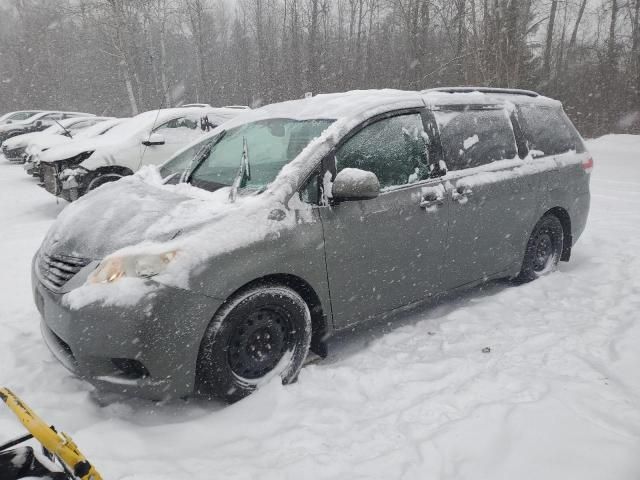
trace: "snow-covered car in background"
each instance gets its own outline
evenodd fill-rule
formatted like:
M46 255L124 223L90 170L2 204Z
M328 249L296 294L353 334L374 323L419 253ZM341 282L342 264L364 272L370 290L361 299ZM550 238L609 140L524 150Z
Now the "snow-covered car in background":
M242 113L242 110L219 108L203 108L190 107L157 110L145 112L113 128L102 136L54 148L40 154L40 173L43 184L46 190L69 201L75 200L89 191L101 185L134 173L144 165L158 165L166 161L173 153L211 129Z
M13 162L24 162L26 157L26 151L29 146L40 141L45 143L59 141L58 139L65 138L69 140L78 132L85 128L90 127L100 122L111 119L113 117L100 117L92 116L90 117L77 117L56 121L53 125L42 131L27 133L12 137L4 141L2 145L1 150L6 159Z
M28 119L36 114L44 112L43 110L24 110L20 111L9 112L1 116L0 117L0 125L12 123L16 121L23 121Z
M44 137L40 137L30 142L25 151L25 161L24 168L27 173L36 177L40 177L39 170L39 158L41 153L61 145L67 145L74 142L78 142L97 137L104 134L121 123L130 118L112 118L100 121L94 125L83 128L72 133L72 136L64 135L53 135Z
M527 282L553 271L560 260L567 261L585 227L590 203L589 182L593 161L582 140L557 101L527 91L492 89L449 89L445 91L406 92L391 90L346 92L269 105L227 122L190 147L192 159L177 157L163 166L167 179L154 167L92 192L60 214L33 259L32 270L34 301L42 316L42 333L51 351L67 367L100 388L153 398L181 397L200 390L234 402L278 375L285 384L295 379L310 349L321 356L326 353L324 341L336 330L352 328L356 323L378 319L491 279L508 277Z
M53 125L58 121L69 118L80 117L90 117L95 116L94 114L78 112L46 111L31 116L23 120L14 121L0 125L0 146L8 139L15 136L29 133L42 131Z

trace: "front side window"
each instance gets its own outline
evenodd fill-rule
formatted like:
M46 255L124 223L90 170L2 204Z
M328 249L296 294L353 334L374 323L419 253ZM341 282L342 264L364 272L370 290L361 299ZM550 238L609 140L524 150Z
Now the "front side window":
M535 151L540 156L555 155L574 150L580 152L584 151L584 145L576 130L559 108L529 105L521 105L518 110L518 118L521 125L530 150Z
M505 111L501 109L453 109L451 110L439 110L434 112L440 132L440 137L448 170L452 171L476 167L499 160L514 158L517 154L517 147L512 125Z
M381 188L386 188L414 183L427 177L428 165L426 154L426 135L423 128L422 118L419 113L412 113L383 119L363 128L343 144L336 153L336 167L338 172L345 168L356 168L374 173L378 178Z
M239 171L246 144L248 170L241 188L261 189L273 181L283 167L297 157L308 144L322 133L333 121L329 120L307 120L303 121L288 119L267 119L246 124L227 131L211 149L208 155L192 173L190 182L197 186L210 190L232 185Z
M195 130L199 124L195 121L184 117L173 119L159 126L152 131L155 133L164 133L171 130L180 129Z

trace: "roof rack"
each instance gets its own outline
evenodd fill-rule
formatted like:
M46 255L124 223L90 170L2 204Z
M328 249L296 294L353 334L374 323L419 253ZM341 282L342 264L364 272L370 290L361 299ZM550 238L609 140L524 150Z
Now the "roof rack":
M425 90L422 92L431 92L464 93L476 92L502 94L523 95L533 97L538 97L539 93L529 90L505 88L483 87L439 87Z

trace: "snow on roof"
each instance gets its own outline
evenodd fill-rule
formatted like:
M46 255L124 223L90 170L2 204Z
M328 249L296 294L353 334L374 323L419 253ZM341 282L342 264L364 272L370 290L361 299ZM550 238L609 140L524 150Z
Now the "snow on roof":
M494 91L481 91L477 90L465 91L457 91L454 89L448 91L441 89L430 89L421 91L425 104L429 107L435 107L447 105L464 105L473 104L478 105L493 104L497 105L518 104L544 104L555 107L562 106L559 101L541 95L537 95L533 92L518 90L498 89L494 89Z
M544 96L533 96L522 93L511 93L507 91L492 93L474 91L470 92L449 92L429 90L419 92L388 89L379 90L357 90L339 93L319 94L313 97L276 103L244 112L224 126L227 128L267 118L288 118L300 120L321 119L346 120L366 117L368 112L377 112L425 105L430 106L457 104L474 104L545 103L558 107L561 103Z
M272 118L279 117L303 120L308 119L338 119L359 116L368 110L377 109L386 105L393 106L400 102L418 105L422 103L419 93L415 92L387 89L381 90L357 90L339 93L319 94L312 97L272 104L244 113L238 118L247 119L252 117L265 118Z

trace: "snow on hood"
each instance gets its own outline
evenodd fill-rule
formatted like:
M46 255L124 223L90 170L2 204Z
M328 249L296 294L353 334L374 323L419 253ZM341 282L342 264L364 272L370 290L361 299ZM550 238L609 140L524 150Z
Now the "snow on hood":
M59 216L46 237L42 247L44 251L69 255L96 260L127 246L143 242L168 240L187 227L193 227L192 215L207 202L182 194L178 188L168 188L146 181L144 176L137 175L124 178L119 181L108 184L89 193L79 200L69 205ZM173 212L182 212L174 216Z
M70 141L71 139L65 135L57 133L37 132L33 132L13 137L5 141L5 143L9 149L15 148L26 147L32 145L45 145L63 143Z
M177 251L176 257L162 274L156 276L151 283L142 278L126 278L112 284L86 284L66 294L64 301L72 308L77 309L93 302L129 305L164 285L188 289L191 275L197 266L209 261L218 254L263 240L269 234L275 234L283 228L294 228L297 216L267 192L257 195L240 196L234 203L229 201L229 187L210 193L187 184L164 185L156 167L144 167L135 175L101 186L70 205L62 212L48 233L41 248L42 252L69 255L96 260L125 256L164 254ZM279 205L285 213L285 219L270 220L269 213ZM129 294L123 297L123 285ZM303 203L300 208L311 208Z

